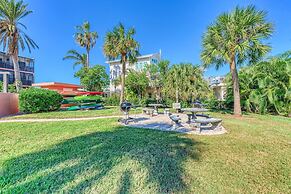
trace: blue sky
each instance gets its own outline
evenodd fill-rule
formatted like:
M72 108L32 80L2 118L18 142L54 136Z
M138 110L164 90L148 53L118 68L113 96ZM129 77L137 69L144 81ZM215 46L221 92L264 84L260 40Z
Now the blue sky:
M251 4L255 5L258 9L262 9L268 12L268 20L274 23L275 27L275 32L269 41L273 48L271 54L276 54L291 49L291 1L287 0L274 1L268 0L245 1L215 0L123 0L29 0L24 0L34 12L22 21L28 26L27 32L39 45L39 50L35 50L30 54L26 51L21 54L36 58L36 82L53 81L72 83L79 83L79 80L73 77L74 72L79 68L73 69L70 61L62 61L63 57L69 49L76 49L80 51L84 51L75 44L73 37L75 30L75 26L80 24L87 19L90 22L93 30L98 32L99 38L95 47L91 53L91 64L98 64L105 65L105 58L102 52L102 48L105 34L120 22L124 23L127 27L135 27L137 33L136 38L140 43L141 47L140 54L146 54L157 52L162 48L163 58L171 61L171 63L188 62L195 64L200 64L201 38L208 25L212 23L218 15L223 12L232 10L236 5L245 6ZM226 65L225 67L217 71L211 68L206 71L204 76L217 75L223 75L227 73L229 69Z

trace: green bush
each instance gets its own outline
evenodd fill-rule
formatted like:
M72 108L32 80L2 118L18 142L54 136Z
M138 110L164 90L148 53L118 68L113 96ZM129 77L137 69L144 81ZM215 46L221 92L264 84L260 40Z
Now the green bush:
M63 100L63 98L60 94L55 91L44 89L35 88L31 87L31 88L21 90L19 95L19 99L20 111L28 113L46 112L50 111L54 111L59 109Z
M112 94L110 97L104 98L104 101L105 105L110 106L119 106L120 100L120 95L116 94Z

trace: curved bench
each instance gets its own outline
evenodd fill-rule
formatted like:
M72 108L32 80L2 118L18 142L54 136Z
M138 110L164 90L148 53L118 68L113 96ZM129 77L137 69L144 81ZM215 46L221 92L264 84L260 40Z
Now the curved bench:
M153 116L154 110L155 109L147 108L143 108L142 111L143 109L143 113L148 115Z
M180 122L181 120L181 118L177 115L171 115L170 113L169 117L174 124L171 129L174 130L181 126Z
M214 118L204 118L206 119L202 118L204 119L194 119L194 121L196 125L196 127L195 125L197 131L201 132L202 128L207 128L211 130L213 130L220 126L222 121L222 119ZM211 124L210 126L208 125Z

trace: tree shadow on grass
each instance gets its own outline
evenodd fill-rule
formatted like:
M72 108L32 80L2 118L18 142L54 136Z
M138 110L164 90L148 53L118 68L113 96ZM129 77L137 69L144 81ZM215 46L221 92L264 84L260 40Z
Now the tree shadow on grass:
M58 192L83 193L89 190L104 178L117 178L109 174L116 166L125 165L123 159L126 157L137 162L143 168L148 172L146 179L145 184L156 184L156 192L169 193L183 191L187 188L183 179L183 160L190 158L195 160L199 160L198 147L201 144L180 134L142 129L121 127L117 127L109 131L97 132L69 139L50 148L42 151L28 154L15 158L5 162L0 180L0 185L4 192L11 193L52 192ZM126 169L124 172L119 174L121 184L119 190L120 193L127 193L130 189L134 170Z

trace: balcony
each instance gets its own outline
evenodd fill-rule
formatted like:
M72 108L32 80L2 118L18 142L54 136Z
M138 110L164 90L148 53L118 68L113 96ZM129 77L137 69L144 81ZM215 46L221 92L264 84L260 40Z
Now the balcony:
M31 86L34 82L30 80L25 80L21 79L22 85L24 85Z
M23 71L32 72L33 74L34 70L34 65L28 66L23 62L19 62L19 65L20 71ZM0 61L0 68L5 68L13 70L14 68L13 64L9 62Z

